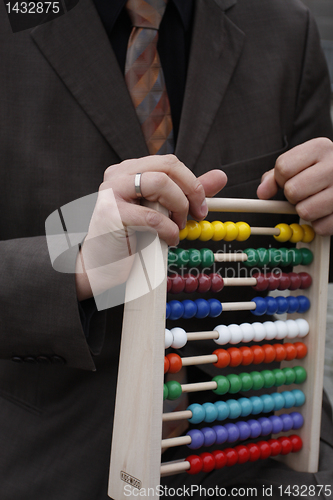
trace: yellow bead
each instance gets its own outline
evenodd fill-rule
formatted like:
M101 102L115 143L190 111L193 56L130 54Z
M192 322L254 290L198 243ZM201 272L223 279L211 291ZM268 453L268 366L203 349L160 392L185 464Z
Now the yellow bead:
M289 241L292 236L293 232L289 225L288 225L284 223L281 223L275 226L276 229L277 227L280 231L280 234L278 235L274 235L274 237L277 241L282 242L284 242Z
M310 243L314 238L315 237L315 233L311 225L303 224L301 226L304 232L304 236L303 237L302 242L306 243Z
M292 230L292 237L290 238L290 242L295 243L302 241L302 240L304 236L304 231L300 225L295 223L294 223L290 225L290 227Z
M250 226L246 223L242 221L240 221L236 223L236 226L238 230L238 235L236 238L237 241L243 241L247 240L250 236L251 234L251 230Z
M201 227L198 222L193 220L188 220L186 225L188 230L187 239L190 240L195 240L199 238L201 233Z
M224 225L221 221L213 221L211 224L214 230L214 234L212 238L213 241L219 241L223 239L226 233L226 229Z
M188 229L187 224L186 224L185 228L179 231L179 239L180 241L186 239L188 234Z
M201 233L199 239L199 240L204 241L206 241L211 240L214 234L214 228L210 222L208 221L200 221L199 224L201 228Z
M232 241L236 239L238 235L238 229L235 223L230 221L228 221L224 223L224 224L226 228L226 234L224 238L225 241Z

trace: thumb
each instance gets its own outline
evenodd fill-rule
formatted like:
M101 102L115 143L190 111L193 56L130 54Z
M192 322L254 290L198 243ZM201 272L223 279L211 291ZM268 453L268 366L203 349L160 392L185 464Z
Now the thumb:
M260 185L258 187L257 191L257 195L259 199L269 199L275 195L278 192L279 186L275 180L274 169L272 169L263 174Z

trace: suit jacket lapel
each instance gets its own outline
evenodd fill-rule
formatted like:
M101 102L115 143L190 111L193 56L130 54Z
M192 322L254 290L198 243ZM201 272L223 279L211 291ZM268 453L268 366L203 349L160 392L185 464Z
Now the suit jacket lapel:
M80 0L77 6L69 12L53 21L37 27L32 31L31 35L41 51L78 102L122 160L128 158L133 158L147 155L148 152L134 108L116 59L107 36L91 0Z
M193 169L202 148L219 106L225 93L241 53L244 41L244 33L233 24L222 11L232 6L237 0L197 0L192 39L192 43L183 108L176 150L176 154L189 168Z

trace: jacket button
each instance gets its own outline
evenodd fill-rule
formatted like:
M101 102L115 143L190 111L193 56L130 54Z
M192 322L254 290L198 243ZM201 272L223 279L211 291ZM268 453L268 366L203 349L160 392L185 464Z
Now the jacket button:
M51 360L53 364L57 364L64 365L66 363L65 359L59 356L53 355L51 358Z
M37 358L37 362L41 364L50 364L51 362L50 358L46 356L38 356Z
M23 361L22 357L17 356L13 356L11 359L12 361L18 363L22 363Z
M36 364L37 362L36 358L31 356L26 356L28 357L24 357L24 362L26 362L32 364Z

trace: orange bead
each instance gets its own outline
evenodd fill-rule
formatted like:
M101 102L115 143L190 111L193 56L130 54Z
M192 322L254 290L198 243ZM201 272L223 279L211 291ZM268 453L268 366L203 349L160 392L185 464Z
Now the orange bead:
M171 353L166 356L168 358L169 362L169 373L176 373L180 371L182 367L182 362L181 358L178 354L174 353Z
M168 358L165 355L164 362L164 374L168 372L170 363L169 362Z
M243 357L242 353L239 349L235 347L230 347L232 348L228 348L227 351L230 355L230 362L229 366L231 367L235 367L240 365L242 361Z
M273 346L274 345L266 344L261 347L263 348L265 355L264 362L267 363L271 363L275 360L276 356L276 352Z
M295 342L294 345L296 347L297 353L296 357L297 359L301 359L305 357L307 354L307 346L302 342Z
M285 360L288 361L290 361L296 358L297 354L297 350L293 343L284 343L284 347L286 351L286 356Z
M224 349L217 349L212 353L218 357L218 361L213 365L219 368L224 368L228 366L229 366L230 360L230 354Z
M286 357L286 350L283 344L276 344L275 343L274 348L276 352L276 356L275 360L278 362L279 362L283 361Z
M252 350L247 346L243 346L239 348L243 356L242 363L243 366L247 366L253 363L254 355Z
M253 364L259 364L263 362L265 357L265 353L262 347L257 345L255 345L250 347L254 355Z

